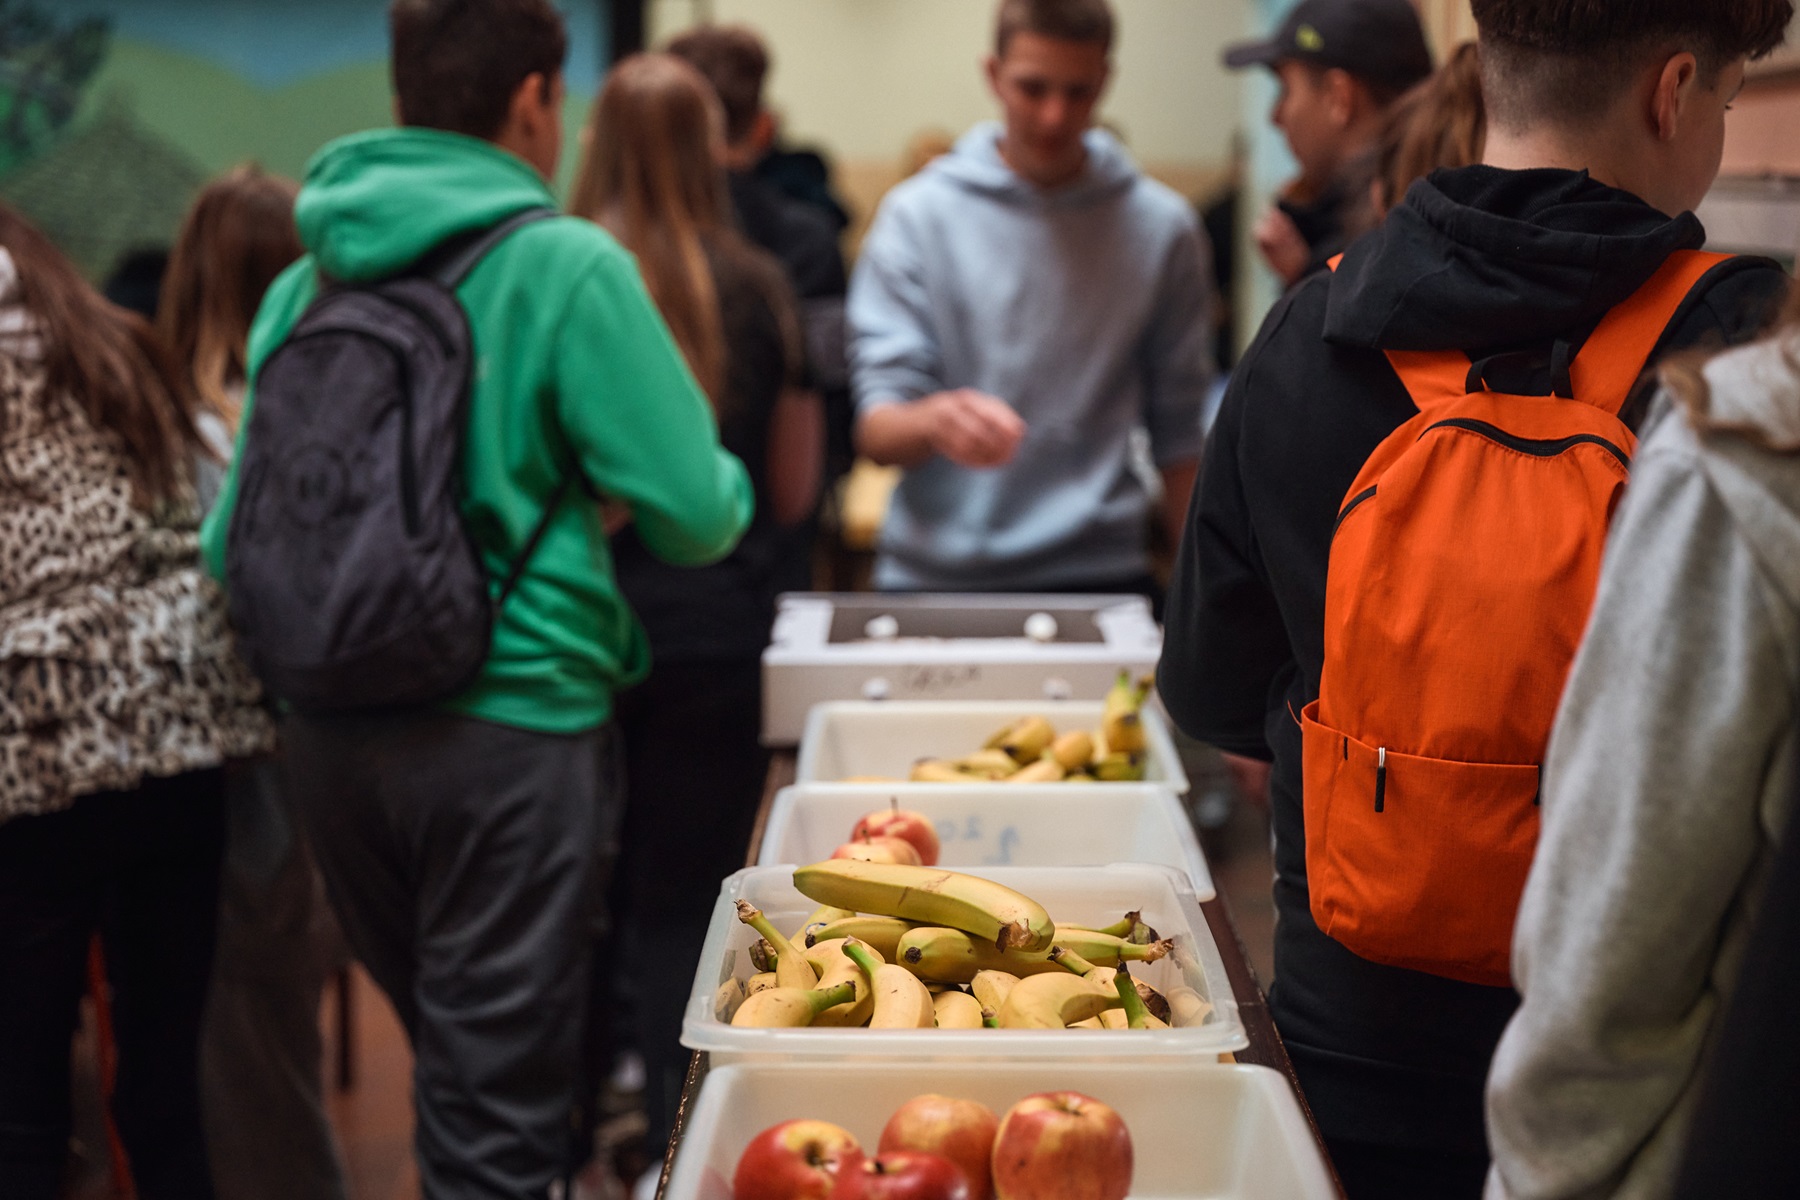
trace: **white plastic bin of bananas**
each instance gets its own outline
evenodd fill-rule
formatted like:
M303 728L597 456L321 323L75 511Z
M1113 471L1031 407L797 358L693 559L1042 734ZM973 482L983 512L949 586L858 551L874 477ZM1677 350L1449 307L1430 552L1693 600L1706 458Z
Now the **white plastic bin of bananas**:
M1218 952L1185 874L1169 868L1138 864L1067 868L992 868L974 872L842 858L799 867L749 868L726 880L684 1019L683 1044L711 1052L719 1062L771 1054L876 1057L950 1054L1161 1057L1172 1053L1214 1056L1247 1044Z

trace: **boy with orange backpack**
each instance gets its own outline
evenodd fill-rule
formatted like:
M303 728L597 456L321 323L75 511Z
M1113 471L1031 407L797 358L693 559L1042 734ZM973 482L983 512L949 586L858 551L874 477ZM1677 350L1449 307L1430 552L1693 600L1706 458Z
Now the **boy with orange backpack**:
M1335 266L1295 289L1270 315L1226 395L1173 578L1160 691L1183 729L1231 754L1273 763L1277 927L1271 1008L1350 1197L1476 1197L1487 1165L1481 1090L1498 1036L1518 1002L1507 971L1512 925L1536 836L1538 773L1558 699L1592 601L1608 524L1625 484L1647 393L1644 368L1674 349L1747 340L1765 324L1788 282L1773 262L1700 256L1706 234L1690 211L1709 190L1720 161L1724 116L1749 59L1777 45L1793 12L1789 0L1624 0L1604 6L1561 0L1474 0L1490 125L1484 165L1433 174Z

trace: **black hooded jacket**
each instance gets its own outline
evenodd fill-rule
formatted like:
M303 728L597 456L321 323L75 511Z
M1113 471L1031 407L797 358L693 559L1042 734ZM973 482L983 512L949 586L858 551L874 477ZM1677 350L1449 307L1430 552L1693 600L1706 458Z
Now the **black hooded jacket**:
M1485 378L1497 393L1547 396L1556 341L1576 352L1607 310L1633 293L1677 250L1701 248L1705 231L1691 213L1671 219L1641 201L1579 173L1558 170L1508 171L1478 166L1437 173L1415 185L1383 225L1351 246L1337 272L1305 280L1274 309L1233 377L1212 437L1170 590L1159 691L1179 727L1227 752L1273 761L1272 800L1276 842L1276 976L1271 1006L1323 1133L1329 1138L1475 1154L1484 1152L1481 1083L1517 994L1368 962L1321 933L1310 915L1305 869L1298 712L1319 694L1328 552L1335 518L1364 460L1416 410L1383 351L1458 349L1490 361ZM1764 328L1790 283L1776 263L1747 257L1715 269L1676 316L1656 353L1743 342ZM1635 426L1652 390L1645 382L1623 414Z

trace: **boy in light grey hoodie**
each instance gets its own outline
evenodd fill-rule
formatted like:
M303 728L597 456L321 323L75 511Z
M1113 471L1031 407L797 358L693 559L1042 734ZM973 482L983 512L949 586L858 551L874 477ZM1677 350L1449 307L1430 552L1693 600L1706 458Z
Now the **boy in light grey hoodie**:
M1743 946L1791 806L1800 666L1800 326L1716 360L1704 372L1704 385L1681 389L1704 402L1698 421L1667 399L1643 442L1611 542L1589 631L1565 692L1546 765L1542 835L1514 934L1513 971L1524 1000L1500 1042L1486 1096L1494 1161L1486 1195L1492 1200L1607 1197L1656 1198L1671 1196L1702 1059L1739 972Z
M1143 177L1115 138L1089 126L1108 77L1113 20L1104 0L1003 0L988 76L1006 120L971 130L952 151L889 193L865 241L849 297L858 448L873 460L907 467L882 533L875 584L894 590L1145 590L1150 575L1146 543L1154 479L1134 468L1133 444L1146 429L1172 537L1180 532L1201 449L1200 415L1212 363L1209 254L1192 208L1177 193Z

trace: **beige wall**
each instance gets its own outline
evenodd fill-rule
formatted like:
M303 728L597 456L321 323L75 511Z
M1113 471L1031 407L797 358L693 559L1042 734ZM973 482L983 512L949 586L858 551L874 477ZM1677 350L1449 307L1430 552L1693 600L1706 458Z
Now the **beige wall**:
M989 48L994 7L990 0L652 0L651 35L654 43L702 19L751 24L769 40L775 59L769 94L792 142L821 146L835 158L843 191L864 219L895 178L906 146L919 131L936 128L955 135L994 113L979 67ZM1113 0L1120 22L1115 81L1102 111L1125 135L1135 155L1154 173L1190 195L1210 190L1224 169L1240 114L1238 80L1218 66L1222 45L1243 37L1250 22L1250 0Z

